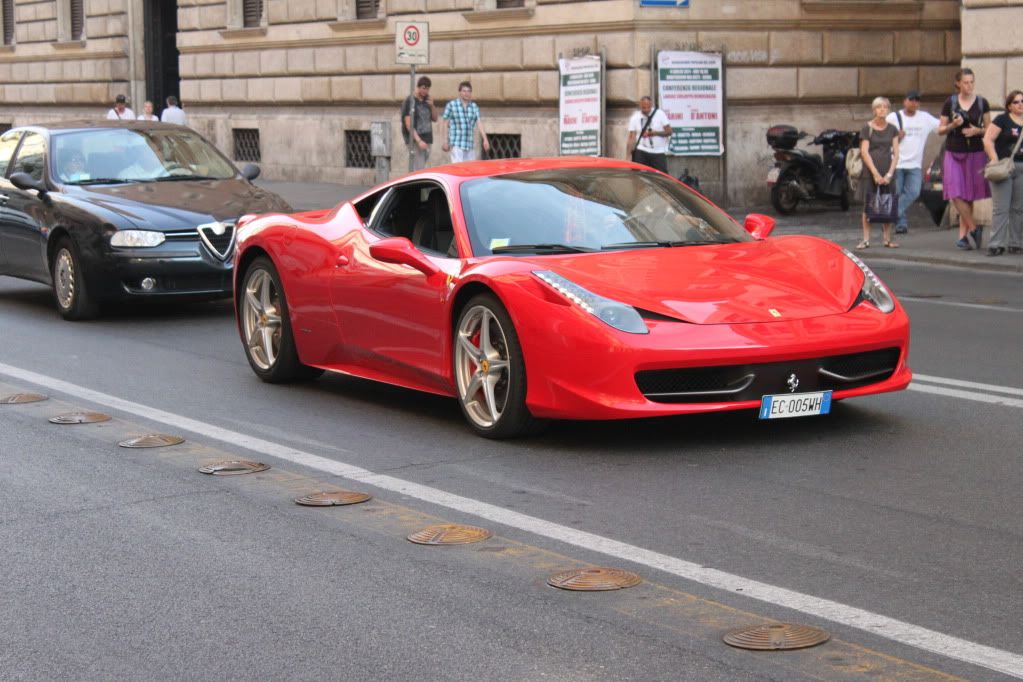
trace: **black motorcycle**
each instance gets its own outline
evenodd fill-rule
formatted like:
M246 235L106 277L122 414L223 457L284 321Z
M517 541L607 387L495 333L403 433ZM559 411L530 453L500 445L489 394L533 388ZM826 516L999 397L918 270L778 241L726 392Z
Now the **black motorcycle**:
M771 187L771 202L779 214L792 214L801 201L817 201L836 202L843 212L849 208L849 187L845 162L847 151L859 144L859 135L855 132L827 129L812 139L810 144L823 146L823 155L796 148L797 141L811 136L789 125L778 125L767 129L767 142L774 151L775 165L768 174L767 182Z

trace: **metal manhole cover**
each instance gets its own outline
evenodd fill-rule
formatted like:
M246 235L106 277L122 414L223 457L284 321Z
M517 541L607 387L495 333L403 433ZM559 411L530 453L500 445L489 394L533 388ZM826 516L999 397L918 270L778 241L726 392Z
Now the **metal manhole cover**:
M270 469L270 465L246 460L231 460L202 466L197 470L202 473L213 475L237 475L253 473L264 471Z
M361 503L372 499L369 494L351 491L344 490L340 491L334 491L318 492L299 497L294 500L297 504L305 506L341 506Z
M558 573L549 577L547 582L550 586L565 590L580 591L602 591L622 589L638 585L643 580L636 574L616 568L600 567L593 568L575 569Z
M119 443L119 447L130 448L152 448L177 445L185 442L185 439L178 436L163 434L148 434L143 436L126 440Z
M10 395L0 398L0 404L23 404L48 400L48 397L44 395L32 393L15 393L17 394Z
M95 412L74 412L55 416L50 418L49 422L56 424L64 425L83 424L105 422L110 420L111 416L106 414Z
M822 644L830 639L830 634L826 631L815 627L784 623L776 623L738 628L730 631L723 636L723 641L728 645L739 648L753 650L785 650L805 648Z
M427 545L445 545L468 544L482 541L491 537L492 533L484 528L458 524L441 524L424 528L409 535L407 539L413 543Z

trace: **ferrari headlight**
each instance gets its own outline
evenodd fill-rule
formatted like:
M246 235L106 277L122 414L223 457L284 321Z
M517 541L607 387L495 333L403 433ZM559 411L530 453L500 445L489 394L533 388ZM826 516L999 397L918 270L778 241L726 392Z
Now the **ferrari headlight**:
M649 331L640 315L632 306L600 296L551 271L533 271L535 276L566 298L610 326L622 331L635 334L645 334Z
M864 298L872 303L883 313L891 313L895 307L894 300L881 281L864 262L851 252L843 249L846 256L855 263L864 274L864 283L861 292Z
M146 248L160 246L165 240L165 236L163 232L148 230L120 230L113 233L110 239L110 245L117 247Z

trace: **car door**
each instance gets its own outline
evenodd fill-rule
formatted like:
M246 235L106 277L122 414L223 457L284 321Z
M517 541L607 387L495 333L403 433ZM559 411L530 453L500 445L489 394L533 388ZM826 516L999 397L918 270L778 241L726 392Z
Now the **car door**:
M45 176L46 152L46 140L40 133L26 132L8 169L7 177L0 191L8 197L0 229L0 237L7 260L6 270L11 275L45 282L49 280L48 265L46 258L46 222L47 206L35 190L24 190L16 188L9 180L11 175L21 172L26 173L36 180L42 180Z
M8 169L21 137L21 130L12 130L0 136L0 273L6 273L6 250L3 237L3 225L7 220L7 203L9 202L13 187L6 179Z
M438 183L418 181L395 187L380 203L370 220L369 229L357 230L341 247L332 287L332 304L346 342L345 361L382 374L389 378L418 387L446 391L450 362L443 349L447 324L445 304L450 274L457 273L459 261L438 250L421 245L421 253L439 268L440 272L429 276L409 265L380 262L369 253L372 244L388 237L414 238L418 229L421 234L430 194L439 191L450 221L450 210L442 187Z

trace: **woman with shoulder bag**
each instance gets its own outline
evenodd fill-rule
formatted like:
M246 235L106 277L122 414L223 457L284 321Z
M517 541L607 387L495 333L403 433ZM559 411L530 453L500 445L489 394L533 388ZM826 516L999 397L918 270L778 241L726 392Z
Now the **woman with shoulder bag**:
M860 147L863 169L857 192L857 198L864 201L864 211L862 215L863 238L856 248L862 250L870 247L870 218L868 214L869 204L881 195L887 195L893 203L897 198L893 190L892 180L899 156L899 140L898 129L886 121L891 108L889 100L883 97L877 97L872 101L873 117L860 131ZM897 205L889 221L882 223L883 245L888 248L898 248L899 244L892 240L892 229L897 216Z
M1020 143L1023 139L1023 90L1010 91L1005 100L1006 111L996 117L988 128L983 139L985 153L990 162L984 169L990 183L993 208L993 231L989 241L988 256L999 256L1005 253L1007 240L1009 254L1020 254L1023 250L1023 150Z

